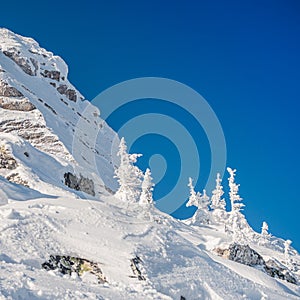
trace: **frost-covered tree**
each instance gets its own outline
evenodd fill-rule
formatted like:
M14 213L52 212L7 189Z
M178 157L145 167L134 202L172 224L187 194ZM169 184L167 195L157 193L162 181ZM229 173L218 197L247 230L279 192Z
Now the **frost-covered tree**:
M223 187L221 184L222 180L220 176L220 173L217 173L216 184L216 186L212 193L211 202L211 208L215 210L218 209L225 210L226 204L225 199L221 197L224 195Z
M298 272L299 270L299 266L293 259L293 255L295 255L296 251L294 251L291 247L292 241L288 239L284 243L284 249L285 265L291 270L295 272Z
M138 202L141 192L141 179L143 174L139 168L133 164L136 163L137 159L142 154L127 154L127 146L124 138L122 138L119 146L119 150L117 154L120 158L120 163L119 167L115 171L115 178L117 178L119 184L119 188L116 193L115 196L120 199L124 201L133 202Z
M139 203L143 205L146 204L152 204L153 202L153 193L152 195L154 184L152 180L154 179L151 176L151 172L149 168L147 168L145 173L144 176L142 184L142 190Z
M186 204L187 207L194 206L196 206L198 209L200 205L200 199L201 195L198 191L197 194L194 189L193 182L192 178L189 178L189 181L188 186L190 189L190 194L188 202Z
M188 202L186 204L187 207L193 206L197 206L197 210L193 216L191 220L192 225L193 224L198 224L196 223L202 224L206 224L210 222L210 218L208 209L209 201L210 198L207 195L205 190L203 190L203 195L199 192L195 192L192 178L189 178L189 182L188 186L190 189L190 194Z
M271 234L270 235L268 231L269 229L268 225L265 221L262 224L260 237L258 234L258 242L260 245L264 245L265 244L270 240Z
M228 167L227 170L231 176L228 178L230 191L229 193L231 205L231 211L234 212L240 212L244 206L245 205L241 203L242 199L239 195L238 193L239 189L239 184L235 184L236 169L232 169Z
M270 237L269 236L268 230L269 230L268 224L264 221L262 225L261 231L261 235L266 238Z
M208 207L210 203L210 198L207 194L205 189L204 188L202 195L201 194L200 199L201 207L208 211Z
M238 195L239 188L239 184L235 183L236 169L227 168L227 170L230 175L229 179L228 177L230 192L229 190L229 194L231 205L231 211L228 219L225 226L225 230L231 234L232 234L233 238L235 242L242 243L247 242L247 240L251 240L254 236L254 232L248 223L245 217L241 212L241 211L244 206L241 202L242 198Z
M286 240L284 243L284 250L285 260L288 265L290 261L290 247L292 243L292 241L290 240Z
M211 206L212 211L215 221L219 222L224 220L225 219L226 209L225 211L226 205L226 203L224 198L222 198L223 194L224 194L223 187L221 184L222 180L219 173L217 173L216 183L216 187L215 188L212 192L211 203L210 208Z

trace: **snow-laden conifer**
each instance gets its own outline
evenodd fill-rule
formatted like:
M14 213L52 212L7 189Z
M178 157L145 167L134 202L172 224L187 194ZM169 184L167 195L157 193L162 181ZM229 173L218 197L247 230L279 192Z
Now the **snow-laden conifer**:
M149 168L147 168L145 173L144 176L142 184L142 190L139 203L143 205L146 204L152 204L153 202L153 188L154 186L153 179L151 176L151 172Z
M239 189L239 184L235 184L236 169L232 169L228 167L227 170L231 176L228 178L230 191L229 193L231 205L231 211L234 212L239 212L243 209L244 205L245 204L241 203L242 199L239 195L238 193Z
M264 221L262 225L261 231L261 235L265 238L268 238L270 236L268 231L269 229L268 224Z
M220 222L224 221L225 220L226 210L226 203L224 198L221 197L224 195L223 187L221 184L222 180L219 173L217 173L216 183L216 187L215 188L212 192L211 203L210 207L211 207L213 215L215 221Z
M203 190L203 195L199 192L195 192L195 191L192 178L189 178L189 181L188 186L190 189L190 194L188 202L186 204L187 207L193 206L197 206L197 210L193 216L191 220L191 223L195 225L196 224L207 224L210 222L210 218L208 208L210 198L207 195L205 190Z
M236 169L232 169L228 167L227 170L230 176L228 179L229 185L229 196L231 204L231 209L228 220L226 221L225 230L231 234L232 234L234 241L240 243L247 243L248 241L253 239L254 233L253 229L249 225L245 217L241 212L245 204L241 203L242 199L239 195L239 184L235 184Z
M122 138L119 146L119 150L117 154L120 158L120 163L119 167L115 171L115 178L117 178L119 184L119 188L116 193L115 196L120 199L124 201L133 202L138 202L141 192L141 179L143 175L140 169L133 164L136 163L137 159L142 154L127 154L127 146L124 138Z

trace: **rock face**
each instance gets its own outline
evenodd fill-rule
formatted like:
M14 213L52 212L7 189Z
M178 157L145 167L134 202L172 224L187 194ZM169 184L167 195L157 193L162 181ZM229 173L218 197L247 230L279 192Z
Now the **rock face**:
M26 187L30 187L27 181L22 178L19 173L13 173L9 175L6 178L8 181L18 184L22 185Z
M35 107L20 91L3 80L0 80L0 108L7 109L7 110L26 111L30 111L35 109Z
M6 110L6 119L0 119L0 132L9 133L22 137L25 140L29 142L35 147L40 150L60 157L72 159L70 154L62 143L56 135L55 135L47 128L42 116L38 111L33 115L27 116L24 111L20 116L16 116L12 111L10 114ZM1 118L1 111L0 116Z
M9 154L7 150L4 146L0 146L0 170L1 168L5 169L12 170L16 169L17 165L17 163L15 159Z
M37 74L38 65L37 61L32 58L28 59L29 58L22 57L20 51L19 51L14 47L12 47L7 50L2 52L6 55L6 56L13 60L25 73L31 76L36 76Z
M57 81L60 81L60 72L55 70L50 71L48 70L44 70L44 71L40 73L43 77L53 79Z
M0 97L23 97L23 94L14 87L9 86L8 83L2 80L0 82Z
M67 67L63 61L58 57L52 55L52 53L48 52L44 49L40 48L34 40L26 38L25 42L18 36L7 30L2 29L3 36L7 35L7 38L1 46L0 44L0 49L4 55L10 59L25 73L33 77L42 77L48 80L51 85L56 89L56 83L63 81L64 83L59 85L57 91L71 101L76 102L78 98L82 98L66 79L67 73ZM14 91L6 91L5 97L20 97L23 95L13 95ZM22 46L25 44L31 48L25 50ZM1 90L0 86L0 95L2 95ZM6 71L1 69L4 73ZM14 43L11 43L12 39Z
M63 84L61 85L59 85L58 89L57 87L57 91L61 94L64 95L70 100L74 102L78 101L77 100L77 98L75 90L71 89L68 88L67 85Z
M72 189L84 192L93 196L95 196L95 193L94 184L92 180L84 177L81 174L79 178L72 174L72 173L69 172L64 174L65 181L65 185Z
M279 266L276 262L272 260L268 260L265 264L265 269L266 273L272 277L281 279L294 284L297 284L297 280L292 276L286 268Z
M21 99L22 100L17 99L7 98L0 98L0 108L7 109L5 110L24 111L31 111L35 109L37 108L30 102L25 98Z
M50 259L46 262L42 264L42 267L47 270L58 270L60 273L65 274L72 275L72 273L76 273L78 276L82 276L86 272L93 274L97 279L99 284L105 283L106 279L103 274L98 263L92 262L86 259L76 257L68 256L54 255L50 255Z
M237 244L233 243L235 244L230 245L229 249L223 251L223 257L225 257L229 259L230 260L238 262L246 265L253 266L264 265L264 260L262 256L253 249L251 248L247 245L241 245Z
M281 279L291 283L296 284L297 280L292 276L286 268L280 266L270 259L267 263L260 254L256 251L247 245L241 245L236 243L232 243L228 249L224 249L218 248L214 250L218 255L230 260L246 265L253 267L259 267L263 269L268 275L272 277Z

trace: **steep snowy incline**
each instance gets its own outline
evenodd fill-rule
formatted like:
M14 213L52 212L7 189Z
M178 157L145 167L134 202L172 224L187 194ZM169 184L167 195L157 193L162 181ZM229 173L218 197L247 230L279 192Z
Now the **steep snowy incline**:
M71 167L74 173L93 179L99 190L107 188L113 190L117 187L113 177L115 157L114 139L118 139L116 135L99 116L99 110L91 105L70 83L67 78L68 69L63 60L42 48L32 39L19 36L6 29L0 29L0 131L6 133L17 135L27 141L33 146L44 153L53 157L63 165ZM59 174L61 180L64 174Z

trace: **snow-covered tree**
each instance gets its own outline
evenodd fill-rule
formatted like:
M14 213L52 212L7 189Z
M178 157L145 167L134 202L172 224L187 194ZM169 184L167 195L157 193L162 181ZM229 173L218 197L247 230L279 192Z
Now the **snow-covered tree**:
M269 230L268 224L264 221L262 225L261 231L261 235L266 238L270 237L269 236L268 230Z
M153 202L153 195L152 195L154 184L152 180L154 179L151 176L151 172L149 168L147 168L145 173L144 176L142 184L142 190L139 203L143 205L146 204L152 204Z
M223 194L224 194L223 187L221 184L222 180L219 173L217 173L216 183L216 187L215 188L212 192L211 203L210 207L211 207L214 218L214 220L218 222L223 221L224 221L226 212L225 207L226 209L226 203L224 198L222 198Z
M211 202L211 208L214 210L218 209L225 210L226 204L225 199L221 197L224 195L223 187L221 184L222 180L220 176L220 173L217 173L216 184L216 186L212 193Z
M290 240L286 240L284 243L284 252L286 263L289 264L290 262L290 247L292 243L292 241Z
M239 189L239 184L237 184L235 183L236 169L234 169L234 170L228 167L227 170L231 176L228 178L230 191L229 193L231 205L231 211L234 212L232 211L240 212L244 206L245 205L241 203L242 199L239 195L238 193Z
M270 240L271 234L270 235L268 231L269 229L268 225L265 221L262 223L261 232L260 236L258 236L258 242L260 245L264 245L265 244Z
M198 209L200 205L200 199L201 195L198 191L197 194L194 189L193 182L192 178L189 178L189 181L188 186L190 189L190 194L188 202L186 204L187 207L194 206L196 206Z
M235 181L236 169L227 168L227 170L230 175L229 179L228 177L230 192L229 190L229 194L231 205L231 211L228 220L226 221L225 230L232 235L235 242L242 243L247 242L247 240L252 240L255 234L253 230L249 225L245 217L241 212L241 211L244 206L241 202L242 198L238 195L239 188L239 184L236 184Z
M200 199L201 207L208 211L208 209L210 202L210 198L207 194L205 189L204 189L201 196L200 195Z
M193 224L199 223L206 224L210 222L209 211L208 212L209 199L210 199L207 195L205 190L203 190L203 195L199 192L195 192L192 178L189 178L189 182L188 186L190 189L190 194L188 202L186 204L187 207L193 206L197 206L197 210L193 216L191 222Z
M124 138L122 138L119 146L119 150L117 154L120 158L120 163L119 167L115 171L115 178L117 178L119 184L119 188L116 193L115 196L120 199L124 201L133 202L138 202L141 192L141 179L143 174L139 168L133 164L136 163L137 159L142 154L127 154L127 146Z

